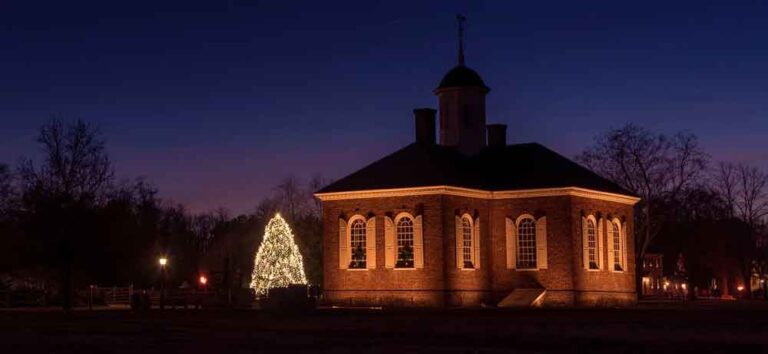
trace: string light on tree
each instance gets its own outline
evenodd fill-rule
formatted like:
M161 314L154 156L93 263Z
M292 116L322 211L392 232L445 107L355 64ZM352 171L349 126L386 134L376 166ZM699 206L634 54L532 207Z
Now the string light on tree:
M292 284L307 284L306 278L303 267L303 260L298 248L294 241L294 237L289 224L278 214L270 220L265 229L265 235L255 257L253 274L250 287L254 289L257 296L265 295L270 288L285 287Z

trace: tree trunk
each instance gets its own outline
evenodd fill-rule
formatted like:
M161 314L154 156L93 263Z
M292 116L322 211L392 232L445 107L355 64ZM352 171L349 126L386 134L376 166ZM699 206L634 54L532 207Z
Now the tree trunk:
M65 260L62 265L61 274L61 296L62 306L63 310L69 312L72 308L73 301L72 273L72 269L71 262Z

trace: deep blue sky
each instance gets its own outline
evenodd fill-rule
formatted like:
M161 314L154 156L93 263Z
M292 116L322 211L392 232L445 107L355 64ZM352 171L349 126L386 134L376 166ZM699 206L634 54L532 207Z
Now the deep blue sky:
M437 105L431 90L456 60L455 12L467 15L467 63L481 74L492 90L488 98L488 121L508 123L510 142L538 141L570 157L588 145L597 133L632 121L667 134L682 130L698 134L706 151L716 159L768 164L768 1L346 1L68 1L1 0L0 11L0 162L15 164L20 155L35 156L35 130L54 115L80 117L101 126L120 178L144 176L158 186L163 197L187 204L195 212L224 206L235 212L249 211L286 174L307 178L315 172L336 179L414 140L411 108Z

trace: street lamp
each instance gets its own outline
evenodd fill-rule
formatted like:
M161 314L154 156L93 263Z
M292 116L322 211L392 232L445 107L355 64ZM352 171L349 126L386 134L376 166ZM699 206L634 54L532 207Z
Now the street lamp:
M163 310L165 303L166 281L167 276L166 267L168 263L168 259L164 256L162 256L157 260L161 268L161 284L160 305L160 309Z
M205 287L206 285L208 280L206 276L205 275L201 275L199 278L199 282L201 286Z

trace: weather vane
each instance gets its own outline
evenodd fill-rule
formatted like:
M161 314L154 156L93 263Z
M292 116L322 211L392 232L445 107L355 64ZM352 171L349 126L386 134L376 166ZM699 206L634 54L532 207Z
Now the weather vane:
M458 61L460 66L464 66L464 24L466 21L466 17L461 14L457 14L456 17L458 25L459 45Z

